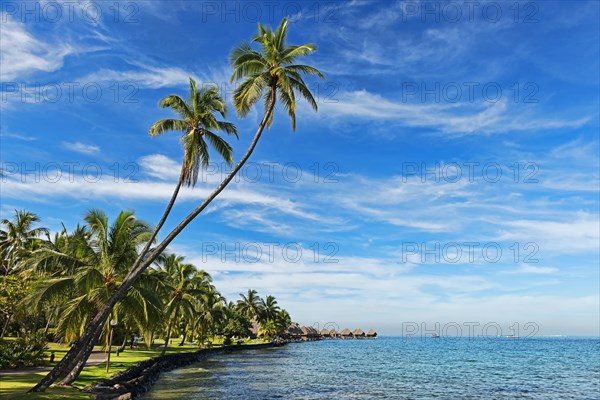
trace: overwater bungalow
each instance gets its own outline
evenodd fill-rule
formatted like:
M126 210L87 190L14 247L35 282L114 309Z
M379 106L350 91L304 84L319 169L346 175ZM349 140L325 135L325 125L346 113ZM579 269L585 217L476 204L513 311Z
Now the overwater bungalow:
M353 337L352 333L349 329L345 328L340 334L340 336L342 339L346 339L351 338Z
M313 327L308 327L304 326L300 328L302 332L301 339L304 340L315 340L319 338L319 331L318 331Z
M335 338L339 337L339 333L334 329L331 329L329 332L329 337L331 338Z
M366 333L366 337L370 338L374 338L377 337L377 332L375 330L371 329Z
M330 337L329 332L330 331L329 330L325 329L325 328L321 330L320 335L320 336L324 338L328 338Z
M288 328L286 332L286 336L291 339L298 340L302 337L303 332L299 326L298 324L293 324L288 327Z
M352 333L355 338L364 338L365 336L365 332L361 329L360 328L355 330Z

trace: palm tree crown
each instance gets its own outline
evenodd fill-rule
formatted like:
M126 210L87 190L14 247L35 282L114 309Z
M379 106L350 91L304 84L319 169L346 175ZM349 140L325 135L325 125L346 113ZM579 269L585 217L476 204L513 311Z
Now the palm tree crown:
M4 229L0 229L0 258L3 260L0 269L4 269L5 274L12 272L16 269L19 258L32 250L35 240L39 238L42 234L48 234L48 229L40 227L36 228L33 226L41 219L34 213L22 210L15 210L14 216L13 220L3 219L0 224Z
M245 41L231 52L230 61L234 69L231 81L245 79L236 89L234 93L234 102L237 112L240 117L247 115L250 109L262 96L266 105L278 95L292 122L292 129L296 129L296 94L306 99L313 109L317 111L317 103L305 83L301 74L317 76L324 80L322 73L314 67L295 63L298 57L306 56L316 51L316 44L290 45L286 44L288 21L286 17L274 32L270 27L258 24L258 32L251 42L260 44L260 51L255 50ZM272 112L267 122L269 127L272 120Z
M205 167L209 165L210 157L207 142L208 141L227 163L231 164L233 160L233 148L215 132L222 131L229 135L237 136L237 130L234 124L218 120L214 114L218 113L224 118L226 114L226 104L215 87L205 87L199 88L194 80L190 76L189 81L190 90L188 102L177 95L169 95L160 101L159 106L163 108L172 108L182 119L162 119L156 122L149 130L150 136L156 136L169 131L183 131L182 142L184 149L184 158L182 168L182 182L188 186L194 186L197 181L200 166Z

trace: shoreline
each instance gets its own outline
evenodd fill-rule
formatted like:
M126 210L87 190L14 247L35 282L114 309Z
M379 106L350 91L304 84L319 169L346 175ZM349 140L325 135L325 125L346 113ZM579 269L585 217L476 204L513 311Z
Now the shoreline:
M182 367L190 365L203 360L211 355L258 349L265 348L276 347L275 343L265 343L261 344L237 345L224 346L217 348L205 349L201 349L195 352L168 354L156 357L143 361L132 367L126 370L100 382L87 387L81 391L93 395L95 399L107 400L110 399L123 400L136 398L150 390L153 385L163 372L167 372Z

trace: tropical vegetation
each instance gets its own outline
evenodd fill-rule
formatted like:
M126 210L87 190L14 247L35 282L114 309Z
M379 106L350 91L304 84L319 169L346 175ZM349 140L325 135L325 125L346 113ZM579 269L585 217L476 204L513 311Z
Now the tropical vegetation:
M119 285L152 232L151 227L138 219L132 211L121 211L112 222L103 211L95 209L85 213L82 223L70 231L65 228L51 236L47 228L35 227L38 236L32 236L11 248L17 256L10 258L8 273L0 278L0 322L5 340L0 339L0 368L12 368L44 364L48 341L69 344L82 334L89 319ZM185 261L185 256L163 253L116 305L110 319L115 322L113 341L121 351L127 351L134 336L140 338L139 345L149 348L157 341L173 344L174 337L178 346L193 343L198 347L210 346L214 341L237 342L259 337L269 341L283 334L291 322L287 312L279 307L275 298L269 295L262 299L255 290L248 290L248 294L241 294L237 302L229 301L217 290L209 273ZM1 230L3 237L0 246L7 248L6 228L17 225L23 217L39 222L39 216L25 211L15 211L13 219L2 222ZM107 349L111 326L107 322L97 343ZM162 355L167 351L167 346L162 345Z

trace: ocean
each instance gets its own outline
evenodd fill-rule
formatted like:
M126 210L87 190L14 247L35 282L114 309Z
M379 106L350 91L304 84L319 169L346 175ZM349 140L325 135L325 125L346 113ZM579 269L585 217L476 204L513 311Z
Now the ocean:
M520 339L494 338L419 338L381 337L373 340L328 340L289 344L283 347L254 350L214 356L194 365L163 374L152 389L144 398L161 400L182 399L383 399L600 399L600 338L544 337Z

